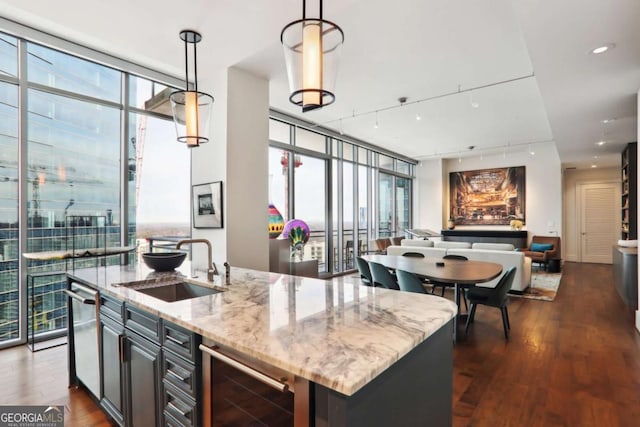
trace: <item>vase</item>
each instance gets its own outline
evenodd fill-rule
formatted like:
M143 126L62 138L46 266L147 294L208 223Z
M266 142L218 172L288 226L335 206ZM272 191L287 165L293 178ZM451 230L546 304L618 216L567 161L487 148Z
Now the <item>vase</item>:
M277 208L273 204L269 204L268 211L268 223L269 239L276 239L282 232L284 228L284 220L281 214Z

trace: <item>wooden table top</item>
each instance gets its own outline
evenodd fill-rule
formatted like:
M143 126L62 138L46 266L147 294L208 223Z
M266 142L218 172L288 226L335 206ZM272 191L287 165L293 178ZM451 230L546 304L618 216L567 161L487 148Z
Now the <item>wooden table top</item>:
M499 276L503 271L502 265L490 262L467 260L469 261L437 258L418 258L401 256L385 255L366 255L362 257L369 262L374 261L394 270L401 269L415 274L418 276L427 278L438 282L465 285L471 285L489 281ZM444 262L444 266L440 267L436 266L436 262Z

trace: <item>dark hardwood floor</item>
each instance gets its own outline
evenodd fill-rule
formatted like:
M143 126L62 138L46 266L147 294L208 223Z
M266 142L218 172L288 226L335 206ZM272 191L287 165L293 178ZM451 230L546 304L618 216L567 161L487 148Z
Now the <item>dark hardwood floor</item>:
M453 409L455 426L578 426L583 427L636 426L640 417L640 336L634 328L634 312L623 305L612 284L611 265L566 263L558 295L553 303L512 297L509 309L512 330L509 341L504 340L499 310L488 307L479 307L468 338L456 344L454 352L454 384ZM15 404L64 404L66 425L73 426L109 425L108 420L82 389L67 388L66 346L31 353L25 346L0 351L0 405Z
M636 426L640 419L640 337L634 327L634 313L624 305L614 289L610 265L565 263L560 289L555 300L550 302L512 298L509 307L511 333L508 342L504 340L499 310L488 307L479 307L467 340L456 345L454 356L454 388L453 409L455 426Z

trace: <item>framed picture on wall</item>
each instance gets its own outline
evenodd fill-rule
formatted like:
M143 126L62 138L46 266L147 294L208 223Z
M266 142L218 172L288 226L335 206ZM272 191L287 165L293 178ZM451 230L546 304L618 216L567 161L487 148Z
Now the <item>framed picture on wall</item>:
M193 210L194 228L223 228L222 181L196 185L192 185L192 196Z
M515 167L508 167L455 172L451 172L449 176L450 200L449 215L456 225L509 225L512 220L520 220L523 224L526 220L525 165Z

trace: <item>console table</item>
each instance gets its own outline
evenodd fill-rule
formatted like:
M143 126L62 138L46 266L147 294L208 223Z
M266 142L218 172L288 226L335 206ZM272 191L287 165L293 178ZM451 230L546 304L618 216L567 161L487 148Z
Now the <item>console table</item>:
M476 243L510 243L516 248L522 248L527 247L527 231L499 230L458 229L460 230L442 230L441 232L443 241L458 241Z

